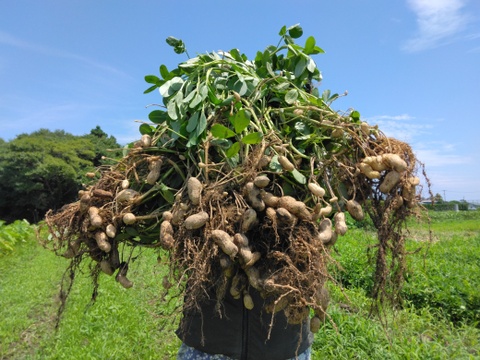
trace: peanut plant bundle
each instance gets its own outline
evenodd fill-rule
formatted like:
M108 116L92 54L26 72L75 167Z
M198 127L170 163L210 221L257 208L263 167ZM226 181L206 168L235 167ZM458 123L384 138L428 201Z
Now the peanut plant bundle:
M200 54L181 63L172 71L160 65L160 76L148 75L145 80L152 85L146 92L158 89L163 101L140 127L141 138L126 149L124 155L115 166L98 169L91 183L80 191L78 201L67 205L59 213L49 212L46 217L50 232L50 244L57 253L72 259L72 272L84 258L92 259L92 275L97 278L100 271L114 276L122 286L129 288L134 284L127 276L133 247L156 248L162 261L170 266L170 273L164 280L165 287L179 290L185 298L185 307L196 306L208 288L216 291L219 305L227 292L236 298L242 298L247 309L260 305L252 303L250 292L254 289L263 296L265 309L273 314L282 310L291 324L305 321L313 308L312 331L317 331L324 318L329 296L325 286L328 279L329 250L348 230L345 213L360 222L367 213L378 230L377 297L389 286L401 287L404 236L402 232L404 221L415 209L418 164L409 145L384 135L379 129L361 120L358 111L343 113L332 110L331 103L340 96L326 91L320 94L317 85L322 78L312 56L323 52L312 37L307 38L303 46L294 42L303 32L299 25L281 29L279 44L258 52L252 61L236 49ZM166 41L178 53L185 53L185 47L181 40L170 37ZM399 283L389 284L390 279L397 279Z

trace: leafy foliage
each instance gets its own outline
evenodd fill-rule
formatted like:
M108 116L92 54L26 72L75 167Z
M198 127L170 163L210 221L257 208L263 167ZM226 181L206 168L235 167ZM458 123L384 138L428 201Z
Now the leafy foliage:
M256 114L265 114L268 107L279 107L281 103L291 107L299 101L306 102L317 106L326 107L326 103L319 97L318 90L312 86L312 82L321 80L321 75L311 55L323 53L322 49L317 46L313 37L307 39L304 46L296 44L293 39L300 37L304 31L298 24L289 28L283 27L280 32L281 42L276 46L269 46L263 52L258 51L253 61L248 60L246 56L235 49L225 52L214 52L199 55L180 64L176 69L169 71L164 64L160 66L160 77L153 75L147 75L144 80L153 85L144 92L150 92L158 88L164 102L166 110L155 110L148 115L153 124L162 124L169 128L170 140L162 145L172 147L189 149L202 143L208 137L209 130L216 140L214 144L223 149L229 149L225 154L226 158L235 161L244 145L258 144L268 132L280 130L271 120L256 118ZM313 135L311 129L287 127L292 139L301 135L306 140ZM179 53L185 52L185 44L180 40L170 37L166 41ZM141 134L154 134L156 127L143 124L140 129ZM213 119L225 114L229 121L212 125ZM333 97L327 96L330 102Z
M91 130L89 134L82 136L89 140L94 144L94 148L95 156L93 159L93 166L98 167L102 165L111 164L114 162L108 159L103 159L106 157L114 157L118 154L115 151L119 149L119 145L115 137L107 134L98 125L93 129Z
M24 241L29 238L33 235L33 229L30 225L26 220L17 220L12 223L8 225L5 225L5 221L0 220L0 256L7 254L13 251L16 243Z
M10 221L17 219L26 219L31 222L35 222L42 218L48 209L56 209L74 199L82 184L86 179L84 174L101 163L101 157L107 155L106 147L114 146L118 147L114 138L108 138L98 126L89 136L75 136L59 130L53 132L46 129L42 129L31 134L22 134L13 140L0 145L0 184L0 218Z

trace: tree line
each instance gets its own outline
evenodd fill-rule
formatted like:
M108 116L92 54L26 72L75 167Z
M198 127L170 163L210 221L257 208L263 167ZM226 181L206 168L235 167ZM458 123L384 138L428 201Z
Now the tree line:
M66 204L76 200L78 191L87 180L85 173L93 171L99 166L109 164L109 158L118 157L121 148L114 137L107 134L98 126L85 135L76 136L61 130L51 131L44 128L29 134L24 133L19 135L14 139L8 142L0 138L0 219L10 222L20 219L25 219L31 222L37 222L43 218L46 212L50 209L55 210Z

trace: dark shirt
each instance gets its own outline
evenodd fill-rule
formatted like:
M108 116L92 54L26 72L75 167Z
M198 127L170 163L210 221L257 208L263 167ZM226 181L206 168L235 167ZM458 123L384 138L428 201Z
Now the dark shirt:
M313 335L309 330L309 320L299 325L289 325L282 310L273 316L265 311L263 307L265 301L256 290L251 289L250 293L254 301L254 307L251 311L244 307L242 299L234 299L228 292L223 301L220 313L216 308L217 301L213 296L200 304L200 310L185 311L178 330L177 335L185 344L208 354L220 354L228 356L234 359L245 360L282 360L293 358L306 350L311 344L313 340ZM270 326L273 320L273 327Z

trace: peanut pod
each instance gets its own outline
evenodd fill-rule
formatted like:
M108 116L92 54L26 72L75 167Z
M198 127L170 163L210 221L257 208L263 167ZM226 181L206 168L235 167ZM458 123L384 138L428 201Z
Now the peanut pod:
M222 250L222 251L233 259L237 254L238 252L238 248L233 241L230 235L224 231L216 229L212 231L210 235L213 240Z
M188 196L190 200L193 205L198 205L200 204L202 189L203 191L203 186L201 182L196 178L194 177L190 177L187 182L187 188Z
M335 228L335 232L339 235L344 235L347 231L348 228L347 227L345 220L345 214L342 212L337 212L334 216Z
M193 230L198 229L204 226L207 222L209 218L209 214L203 211L196 214L188 216L184 221L184 225L186 229Z

